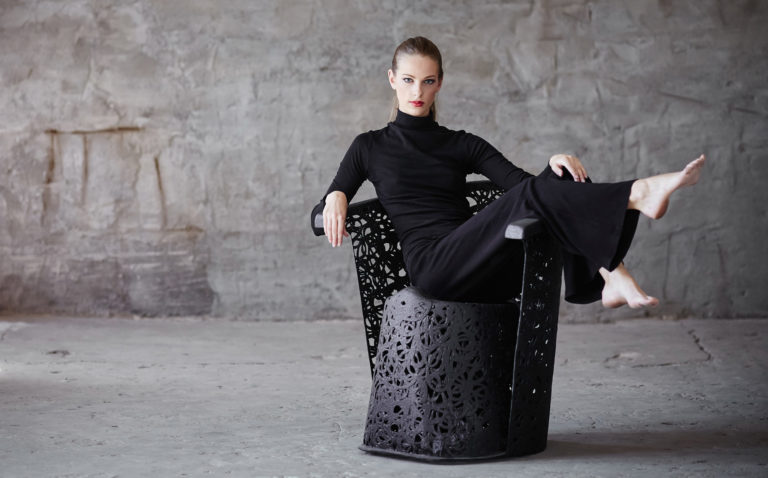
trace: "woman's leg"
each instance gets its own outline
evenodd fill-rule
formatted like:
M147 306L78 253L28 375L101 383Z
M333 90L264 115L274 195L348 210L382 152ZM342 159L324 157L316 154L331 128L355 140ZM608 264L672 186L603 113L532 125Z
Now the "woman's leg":
M605 282L602 292L602 303L604 307L611 308L616 308L626 304L631 308L636 308L654 306L658 305L658 300L654 297L647 295L640 287L624 266L622 262L612 272L602 267L599 271Z
M619 265L630 246L640 212L626 209L633 181L608 184L581 183L573 181L567 173L560 177L549 173L549 168L538 177L527 179L507 192L449 234L418 252L409 265L409 273L414 284L429 295L450 300L489 301L512 297L519 291L523 257L522 245L504 238L505 226L516 219L536 217L545 222L550 233L562 245L564 268L566 301L577 303L588 303L601 300L604 281L599 272L601 267L613 270Z
M550 232L563 246L566 301L577 303L588 303L602 299L607 308L627 304L633 307L655 305L658 301L643 292L621 262L630 246L640 212L649 213L654 203L666 206L673 191L697 181L703 158L699 158L688 165L683 171L639 180L608 184L576 183L565 173L562 178L549 173L549 168L537 178L531 178L515 187L449 234L432 245L413 262L410 273L415 285L432 295L450 300L493 300L498 294L496 288L514 291L518 286L502 276L520 269L522 258L520 247L505 239L503 232L508 222L525 217L538 217L546 223ZM606 276L612 282L607 288Z
M681 171L654 176L635 181L632 185L627 209L636 210L653 219L657 219L663 216L667 209L671 194L682 187L691 186L697 183L706 158L703 154L698 158L692 161ZM627 304L631 309L658 305L658 299L646 294L621 262L612 272L602 267L599 271L605 283L602 292L602 302L605 307L614 308Z
M681 171L654 176L638 180L633 183L629 198L628 209L634 209L653 219L657 219L663 216L666 212L671 194L682 187L691 186L697 183L706 158L703 154L698 158L692 161Z

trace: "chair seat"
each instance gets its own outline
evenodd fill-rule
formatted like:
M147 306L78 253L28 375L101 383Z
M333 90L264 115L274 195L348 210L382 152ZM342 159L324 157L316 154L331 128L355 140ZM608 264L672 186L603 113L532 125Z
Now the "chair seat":
M413 287L408 287L391 296L385 303L363 445L365 451L431 460L488 458L506 455L507 449L514 356L519 310L515 303L492 304L451 302L429 298Z

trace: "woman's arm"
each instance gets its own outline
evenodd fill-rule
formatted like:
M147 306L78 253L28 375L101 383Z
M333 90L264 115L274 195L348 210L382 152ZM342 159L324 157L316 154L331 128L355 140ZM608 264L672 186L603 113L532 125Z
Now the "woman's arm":
M506 158L496 149L485 140L477 136L467 132L464 139L467 149L466 153L469 164L469 171L481 174L506 191L518 184L525 179L533 175L515 165Z
M322 211L324 230L330 244L334 247L340 246L345 236L349 236L345 227L348 204L363 182L367 177L367 166L368 150L366 138L366 134L361 134L356 137L342 160L338 170L326 194L313 209L311 215L311 220L314 221L314 216Z
M481 138L468 133L468 156L472 162L471 171L482 174L506 191L531 175L522 169L514 165L492 146ZM554 174L560 178L564 179L564 171L568 172L573 180L579 182L590 182L585 168L577 157L565 154L556 154L551 157L546 168L539 176L545 176L549 174Z

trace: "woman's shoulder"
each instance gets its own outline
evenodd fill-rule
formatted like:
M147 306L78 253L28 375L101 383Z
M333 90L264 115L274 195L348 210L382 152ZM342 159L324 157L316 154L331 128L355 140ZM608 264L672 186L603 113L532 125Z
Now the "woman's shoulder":
M350 148L361 148L368 149L372 143L378 135L379 130L371 130L357 134L353 140Z
M470 131L467 131L463 129L459 129L461 130L452 131L456 134L468 139L478 140L485 141L483 138L476 134Z
M360 133L355 137L354 141L359 142L365 143L369 143L384 136L388 132L389 125L388 125L376 130L370 130Z
M370 130L360 133L354 138L351 146L349 147L363 151L368 151L378 146L386 145L390 140L391 142L390 123L382 128L375 130Z
M444 126L440 126L442 133L448 136L457 141L471 146L476 145L487 144L488 142L484 139L478 135L463 129L455 130L450 129Z

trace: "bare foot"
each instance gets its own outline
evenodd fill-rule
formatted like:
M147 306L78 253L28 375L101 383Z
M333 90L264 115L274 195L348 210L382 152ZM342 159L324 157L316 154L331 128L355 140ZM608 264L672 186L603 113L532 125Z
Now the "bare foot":
M601 268L600 272L605 281L605 285L602 291L602 302L605 308L616 308L626 304L631 308L652 307L658 305L658 301L655 297L649 296L643 291L622 263L612 271L608 272L606 268Z
M628 209L636 209L645 215L653 219L657 219L663 216L666 212L671 194L678 189L696 184L699 179L702 168L706 159L703 154L698 158L692 161L681 171L653 176L635 181L632 185L629 201Z

